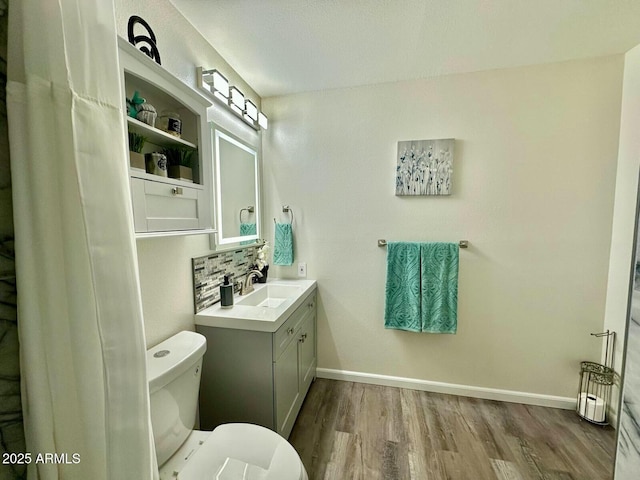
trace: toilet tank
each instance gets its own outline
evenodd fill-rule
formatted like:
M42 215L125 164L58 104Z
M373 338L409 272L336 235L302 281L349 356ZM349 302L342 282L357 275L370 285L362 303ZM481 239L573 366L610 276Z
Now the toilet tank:
M183 331L147 351L147 372L151 404L151 419L156 452L159 466L165 463L182 444L194 428L195 423L202 364L202 358L206 349L206 340L204 336L190 331Z

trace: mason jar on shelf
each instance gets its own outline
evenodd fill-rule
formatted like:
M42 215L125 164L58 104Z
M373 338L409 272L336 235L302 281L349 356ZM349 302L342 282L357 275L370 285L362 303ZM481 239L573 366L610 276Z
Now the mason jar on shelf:
M182 127L182 122L179 114L175 112L169 111L163 111L158 118L156 123L156 127L170 134L179 138L181 137Z

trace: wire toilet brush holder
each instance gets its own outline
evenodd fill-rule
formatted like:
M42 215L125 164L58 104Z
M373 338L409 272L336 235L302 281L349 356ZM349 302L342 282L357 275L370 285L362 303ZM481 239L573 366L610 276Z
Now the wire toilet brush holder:
M612 386L614 384L615 374L613 368L613 356L615 341L615 332L608 331L596 334L590 334L596 337L606 337L605 361L605 365L599 363L587 361L581 362L580 381L577 402L576 411L580 417L592 423L599 425L608 425L606 412L610 401Z

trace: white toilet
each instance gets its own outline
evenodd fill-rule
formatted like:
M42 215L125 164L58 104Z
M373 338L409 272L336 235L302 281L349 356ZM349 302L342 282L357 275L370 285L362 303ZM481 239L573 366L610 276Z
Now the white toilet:
M306 471L296 451L284 438L269 429L251 424L235 423L220 425L212 432L194 430L203 356L206 349L205 337L195 332L183 331L147 351L147 363L151 404L151 416L155 445L161 480L309 480Z

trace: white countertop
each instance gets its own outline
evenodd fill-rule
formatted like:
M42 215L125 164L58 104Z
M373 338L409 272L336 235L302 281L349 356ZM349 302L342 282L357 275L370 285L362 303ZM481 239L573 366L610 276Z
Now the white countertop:
M276 308L239 305L236 303L244 298L238 294L234 294L234 305L230 308L222 308L219 302L195 315L195 324L202 326L269 332L275 332L294 311L304 302L305 298L317 288L316 280L300 279L270 279L265 284L255 283L254 287L256 291L269 285L295 285L301 287L301 292L295 297L286 300Z

